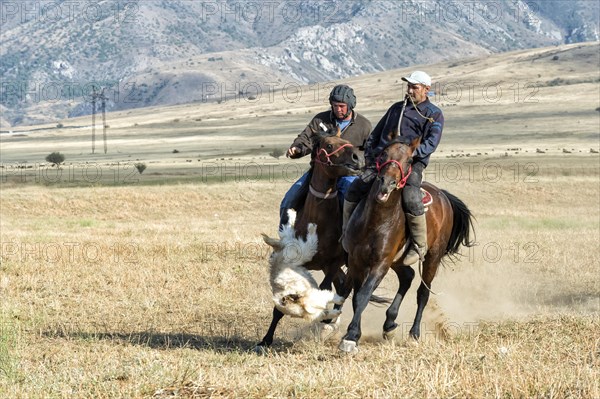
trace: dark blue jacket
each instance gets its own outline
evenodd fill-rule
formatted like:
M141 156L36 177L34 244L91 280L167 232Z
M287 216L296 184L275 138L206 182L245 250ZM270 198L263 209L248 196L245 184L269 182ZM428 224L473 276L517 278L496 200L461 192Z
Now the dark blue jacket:
M407 103L402 120L400 131L400 136L405 137L411 141L420 136L422 142L413 155L413 162L421 162L425 165L428 165L430 155L435 151L441 139L444 121L443 113L439 108L430 102L428 98L417 106L419 111L423 116L419 115L417 111L413 106L411 100ZM367 140L365 147L365 157L368 165L372 165L379 154L387 147L389 140L388 136L390 132L395 132L404 102L402 101L392 105L373 130Z

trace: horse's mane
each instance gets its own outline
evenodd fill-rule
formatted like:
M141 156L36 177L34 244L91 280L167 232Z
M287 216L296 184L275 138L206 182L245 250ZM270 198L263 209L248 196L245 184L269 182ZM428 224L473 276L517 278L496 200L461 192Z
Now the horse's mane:
M319 142L319 146L322 139L330 137L336 137L341 138L340 134L339 136L338 133L339 132L325 131L319 131L316 133L316 137L317 135Z
M411 144L411 140L409 138L402 136L396 136L396 137L390 140L387 144L384 149L385 150L391 146L391 145L396 144L410 145Z

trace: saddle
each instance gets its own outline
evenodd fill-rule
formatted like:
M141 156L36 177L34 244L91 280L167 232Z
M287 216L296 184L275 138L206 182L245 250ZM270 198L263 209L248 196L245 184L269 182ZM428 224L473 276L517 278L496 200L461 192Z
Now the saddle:
M422 188L420 188L421 192L423 205L426 213L428 210L429 204L430 206L433 202L433 198L431 194L429 192Z

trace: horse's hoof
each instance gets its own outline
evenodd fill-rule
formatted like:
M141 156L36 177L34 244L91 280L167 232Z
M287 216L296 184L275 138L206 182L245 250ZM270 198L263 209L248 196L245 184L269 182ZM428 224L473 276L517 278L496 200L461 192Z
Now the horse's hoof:
M386 340L392 340L396 334L397 330L396 328L391 329L393 330L387 331L383 331L383 339Z
M419 336L416 336L411 333L409 333L409 337L410 337L406 342L407 345L411 347L418 347L419 345Z
M338 346L339 350L345 353L350 354L354 354L358 353L358 350L357 343L353 341L347 340L342 340Z
M257 355L262 356L267 355L270 351L270 349L266 346L260 345L256 345L253 350L253 352Z

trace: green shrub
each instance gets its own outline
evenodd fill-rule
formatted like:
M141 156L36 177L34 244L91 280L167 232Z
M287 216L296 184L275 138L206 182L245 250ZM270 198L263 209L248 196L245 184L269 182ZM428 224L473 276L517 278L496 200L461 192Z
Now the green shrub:
M285 151L281 149L277 148L275 150L274 148L270 154L269 152L269 155L277 159L286 153L285 152Z
M140 174L141 175L147 167L145 163L139 162L134 164L135 168L137 169Z
M45 159L46 161L58 166L59 165L64 162L65 158L65 156L59 152L52 152L51 154L47 155Z

